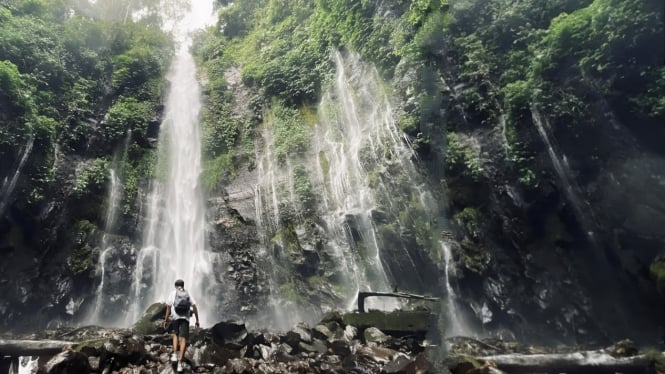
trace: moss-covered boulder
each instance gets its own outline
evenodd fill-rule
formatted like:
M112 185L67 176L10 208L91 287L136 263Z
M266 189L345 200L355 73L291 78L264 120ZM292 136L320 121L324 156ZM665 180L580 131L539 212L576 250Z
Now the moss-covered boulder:
M430 329L431 312L422 310L418 311L396 311L388 312L375 310L364 313L346 313L341 317L345 325L352 325L363 331L368 328L374 327L388 334L396 337L405 335L422 334L426 334Z
M162 303L154 303L149 307L139 321L136 322L133 328L136 333L146 335L163 333L164 331L163 323L166 309L166 304Z

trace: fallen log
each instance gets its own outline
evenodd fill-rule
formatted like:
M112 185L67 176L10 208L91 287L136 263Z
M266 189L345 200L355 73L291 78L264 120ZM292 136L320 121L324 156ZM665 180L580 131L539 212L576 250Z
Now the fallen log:
M6 340L0 339L0 357L5 356L17 357L22 356L31 356L52 355L61 352L66 346L76 346L76 342L49 340Z
M477 357L478 361L493 362L497 368L510 374L531 373L555 373L578 374L612 374L616 373L629 374L646 374L650 373L651 360L644 355L639 355L628 357L613 357L603 350L559 354L506 354L481 357Z
M407 293L403 292L358 292L358 310L360 313L364 313L364 306L365 298L372 296L391 297L417 299L432 301L438 301L439 298Z

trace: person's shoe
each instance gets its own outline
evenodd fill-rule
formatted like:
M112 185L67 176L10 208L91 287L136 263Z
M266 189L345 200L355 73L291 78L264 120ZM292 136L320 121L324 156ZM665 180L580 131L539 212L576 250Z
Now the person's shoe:
M174 363L178 361L177 353L173 352L170 358L171 362L175 362Z
M177 372L181 372L183 371L183 367L181 361L178 361L177 366Z

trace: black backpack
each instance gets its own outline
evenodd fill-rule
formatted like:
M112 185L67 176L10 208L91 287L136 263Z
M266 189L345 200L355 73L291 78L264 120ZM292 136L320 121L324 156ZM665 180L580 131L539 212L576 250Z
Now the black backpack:
M173 304L175 312L180 316L189 316L190 310L192 305L190 297L187 291L183 289L177 289L176 292L175 299Z

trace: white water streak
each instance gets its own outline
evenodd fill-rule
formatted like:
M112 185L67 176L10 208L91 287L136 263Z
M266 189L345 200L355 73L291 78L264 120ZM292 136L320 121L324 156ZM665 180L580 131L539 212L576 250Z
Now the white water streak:
M104 310L104 302L107 301L104 293L106 277L106 269L110 252L114 248L108 244L109 234L114 227L117 216L119 203L122 196L122 184L120 179L114 169L110 169L109 174L110 183L108 201L108 205L106 213L104 232L102 239L100 256L99 260L100 276L100 282L95 293L96 296L95 307L89 319L91 323L102 324L110 321L104 321L102 314Z
M25 163L29 157L31 153L33 147L34 141L34 136L31 135L28 139L25 146L21 157L13 173L11 178L7 177L4 180L1 188L0 189L0 216L3 214L7 206L21 174L22 169Z
M473 334L471 328L466 320L464 312L459 307L458 296L452 284L455 276L455 269L450 245L444 241L440 241L440 245L443 252L445 264L444 272L446 291L445 302L446 308L445 312L446 318L445 332L447 336L472 336Z
M135 321L145 308L154 302L165 300L171 290L176 279L184 279L186 287L197 300L210 300L209 304L200 303L202 325L213 317L211 307L213 298L209 293L214 280L212 269L213 255L206 249L205 232L205 210L199 178L201 174L201 140L199 116L202 105L200 88L196 75L196 67L189 49L191 42L190 33L209 24L212 19L212 1L192 1L190 11L183 19L173 21L172 26L178 46L178 50L169 74L171 86L165 108L165 115L160 132L158 168L168 168L168 175L165 181L154 181L148 208L148 226L144 234L143 247L137 257L132 293L136 300L128 317L128 323Z
M552 163L562 185L564 192L583 228L586 232L589 238L593 241L594 237L594 233L592 230L592 225L586 211L588 209L587 205L580 196L580 190L570 169L565 155L560 155L554 139L550 134L549 126L547 122L536 108L532 106L531 110L533 122L545 144Z
M355 55L344 57L339 53L335 53L336 73L334 88L326 93L320 105L321 124L316 126L314 146L316 154L326 159L327 170L323 170L319 161L316 175L320 178L322 198L326 211L322 217L332 231L347 235L332 235L332 244L339 263L347 272L351 286L355 291L348 300L348 309L355 305L358 290L375 291L391 291L390 278L382 260L382 247L394 243L380 243L371 216L371 211L377 208L376 195L391 196L391 191L381 182L372 184L366 162L370 159L380 160L378 168L386 171L390 163L395 163L408 174L414 169L410 162L413 152L406 144L394 120L393 110L388 96L381 85L376 70L363 65ZM373 298L368 300L368 308L389 310L399 307L400 303L393 299ZM345 219L352 215L360 235L359 242L355 242ZM406 252L403 261L412 261ZM390 199L388 205L393 206Z

